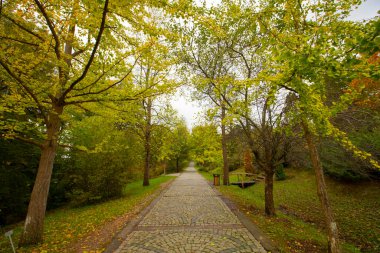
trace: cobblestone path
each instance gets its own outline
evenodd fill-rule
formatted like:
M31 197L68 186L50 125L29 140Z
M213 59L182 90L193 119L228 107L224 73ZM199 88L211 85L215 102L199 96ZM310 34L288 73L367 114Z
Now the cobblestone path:
M266 252L260 244L242 224L204 179L193 167L188 167L185 172L180 175L146 215L127 237L116 251L119 253L152 253L177 252L181 253L210 252L230 253L231 252Z

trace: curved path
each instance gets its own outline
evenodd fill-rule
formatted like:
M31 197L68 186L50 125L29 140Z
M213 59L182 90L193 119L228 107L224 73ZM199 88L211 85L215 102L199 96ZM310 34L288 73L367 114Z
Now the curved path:
M170 252L192 253L199 252L221 252L225 253L234 252L266 252L262 246L242 223L238 218L222 200L217 193L211 188L203 177L197 173L193 166L189 166L172 184L161 196L144 215L133 228L115 252L121 253Z

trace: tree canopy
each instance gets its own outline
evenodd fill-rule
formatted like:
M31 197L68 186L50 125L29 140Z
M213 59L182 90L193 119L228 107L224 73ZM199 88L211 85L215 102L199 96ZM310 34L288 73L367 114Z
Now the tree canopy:
M8 179L15 173L27 186L17 199L28 199L29 203L21 245L35 244L42 241L44 216L48 203L89 203L120 196L124 183L142 176L147 186L151 177L170 171L179 171L191 157L204 170L223 172L223 183L229 185L229 172L241 165L252 171L263 171L265 175L265 213L270 216L276 215L273 194L274 175L285 167L300 164L315 168L318 191L329 228L329 245L331 252L339 252L338 233L325 188L324 173L338 177L362 178L376 177L380 167L379 134L380 17L361 22L349 21L350 11L362 3L358 0L326 1L273 0L267 1L223 1L210 5L193 1L100 1L78 0L61 1L19 0L1 2L0 14L0 144L16 151L2 156L2 174ZM208 106L203 120L190 131L182 118L169 103L179 87L192 89L194 99ZM301 153L310 153L312 163L306 162ZM49 188L55 192L56 200L49 199Z

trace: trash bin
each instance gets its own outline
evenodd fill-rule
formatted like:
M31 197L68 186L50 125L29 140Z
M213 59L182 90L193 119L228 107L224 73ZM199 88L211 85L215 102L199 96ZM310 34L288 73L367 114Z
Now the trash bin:
M214 186L219 186L220 184L220 174L213 174L214 180Z

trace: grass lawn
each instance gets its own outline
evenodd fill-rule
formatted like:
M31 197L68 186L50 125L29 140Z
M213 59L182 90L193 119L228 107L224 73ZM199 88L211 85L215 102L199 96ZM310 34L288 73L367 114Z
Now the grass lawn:
M174 177L164 176L149 180L151 185L147 187L142 187L142 181L130 183L124 188L124 197L117 199L94 205L90 205L77 208L61 208L48 213L45 220L44 237L44 243L34 247L24 248L18 250L18 252L70 252L68 246L74 243L108 222L132 210L149 196L159 189L161 184L172 179ZM11 252L9 241L2 235L0 238L0 253ZM12 227L6 228L3 230L14 229L13 241L17 243L22 230L23 222Z
M282 252L327 252L327 243L324 220L316 191L316 184L314 175L312 171L289 170L285 171L289 179L282 181L275 181L274 188L274 194L277 216L273 218L267 218L264 214L264 182L260 182L253 186L242 190L236 186L223 186L217 187L220 192L237 202L257 226L272 239ZM335 182L327 178L328 191L330 200L333 207L340 232L343 252L380 252L380 183L372 182L351 184ZM212 175L205 172L201 172L207 179L212 180Z

